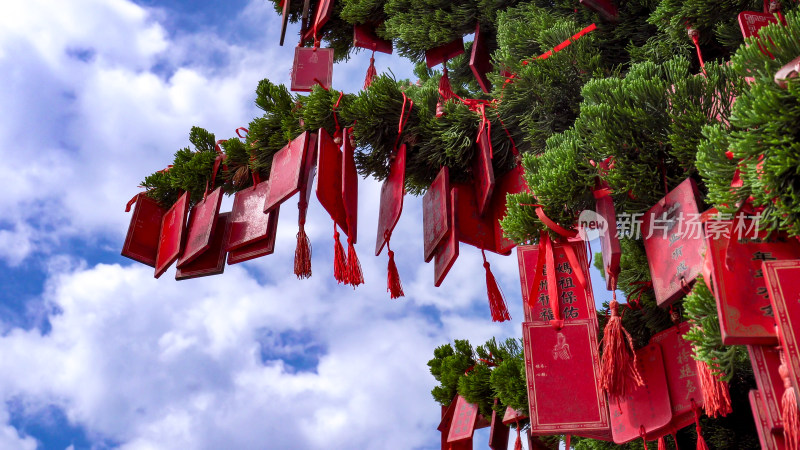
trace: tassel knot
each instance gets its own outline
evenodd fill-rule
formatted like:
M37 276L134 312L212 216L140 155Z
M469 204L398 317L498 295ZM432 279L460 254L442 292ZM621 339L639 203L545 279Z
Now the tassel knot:
M373 80L377 73L374 63L375 62L374 55L374 50L370 59L370 64L368 68L363 88L365 90L370 87Z
M696 365L698 372L701 390L703 397L704 408L707 415L712 418L719 416L725 416L732 411L731 402L728 384L713 374L707 363L703 361L698 360Z
M510 316L504 299L502 293L490 268L490 265L485 255L485 251L482 250L483 262L483 266L485 270L487 290L492 321L499 322L510 320Z
M630 334L624 329L618 309L619 305L615 298L609 303L610 317L604 330L603 343L603 352L601 360L601 384L611 398L618 398L624 396L630 389L644 385L638 370L636 356Z
M340 235L334 222L334 239L335 243L334 268L334 277L339 284L343 283L348 284L347 273L347 264L345 257L344 249L340 241Z
M304 223L299 223L299 230L297 234L297 243L294 262L294 272L298 279L303 279L310 278L312 274L311 267L311 250L310 241L304 229Z
M390 292L390 298L395 299L404 296L402 286L396 264L394 258L394 253L388 246L388 241L387 243L387 247L389 259L388 264L387 291Z
M351 238L348 235L347 272L346 276L349 283L354 288L359 285L364 283L362 269Z

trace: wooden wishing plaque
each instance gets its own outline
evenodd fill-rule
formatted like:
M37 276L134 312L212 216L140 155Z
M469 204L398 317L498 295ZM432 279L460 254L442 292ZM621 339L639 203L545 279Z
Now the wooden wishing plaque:
M435 287L439 287L457 259L459 255L459 242L456 236L455 227L451 227L450 231L446 235L444 239L438 246L434 256L434 283ZM450 194L451 198L449 212L451 216L451 221L454 220L455 189L451 189Z
M757 390L751 390L749 393L749 399L751 408L756 426L757 433L759 438L760 446L761 450L784 450L786 447L782 430L779 431L771 430L767 421L764 400L762 394Z
M657 438L667 431L672 418L672 414L669 395L660 346L652 343L647 346L636 351L637 361L644 384L633 389L617 402L610 402L611 429L614 442L618 444L626 443L642 437L643 429L647 439Z
M468 440L471 443L473 435L478 419L479 413L477 404L468 403L460 394L457 398L453 417L448 434L447 442L451 443Z
M262 209L266 214L295 194L300 190L304 181L303 170L309 152L314 140L310 132L306 131L290 142L274 155L269 178L269 188L266 194Z
M375 30L370 24L356 24L354 27L354 46L383 53L392 54L393 50L393 46L391 40L382 39L375 34Z
M269 216L263 212L264 202L270 189L270 180L260 182L254 186L246 188L235 193L231 214L229 219L231 229L226 248L229 252L264 238L267 233Z
M527 419L527 415L523 412L515 410L509 406L507 407L502 420L502 423L506 425L512 424L524 419Z
M736 239L742 230L737 231L730 221L720 222L725 229L730 229L730 238L723 235L706 237L707 248L711 255L712 277L715 297L719 314L720 329L724 345L750 344L755 345L778 345L778 340L775 331L775 319L765 284L761 266L762 261L795 259L800 257L800 243L795 239L781 239L768 242L762 239Z
M423 208L424 252L424 258L425 262L429 262L433 257L436 250L439 245L452 228L452 213L449 174L449 170L447 166L443 166L422 199Z
M177 262L177 267L180 268L190 263L207 251L212 245L211 241L214 234L222 198L222 188L218 187L211 193L193 207L190 212L187 230L187 237L184 250L179 258Z
M797 327L800 322L800 260L787 260L783 261L765 261L761 264L766 283L767 290L776 320L781 344L794 388L798 389L800 377L800 356L798 352L798 331Z
M684 322L661 332L651 338L650 343L659 345L662 353L664 369L669 390L669 398L672 409L672 419L668 428L673 431L683 428L695 422L692 406L692 400L698 408L703 408L703 397L700 389L699 378L690 342L682 337L692 328L688 322Z
M612 197L607 195L596 199L596 210L598 214L606 220L607 228L600 236L600 241L603 263L603 267L606 273L618 275L620 270L621 248L617 234L616 213ZM614 280L610 276L606 276L606 286L609 290L613 289Z
M449 43L425 51L426 63L428 68L431 68L457 56L464 53L464 47L463 38L457 38L457 39Z
M267 217L267 226L266 231L263 237L246 245L238 247L228 253L227 263L230 265L246 261L260 257L272 254L275 248L277 230L280 207L272 210L269 214L265 214Z
M558 284L559 306L564 320L591 320L597 322L597 317L594 298L590 283L582 290L575 271L582 270L587 281L589 280L589 271L585 243L579 239L566 244L554 243L554 259L556 267L556 277ZM539 245L523 245L518 247L517 251L525 321L530 322L539 321L547 322L555 317L549 303L546 278L540 281L539 286L533 286L539 251ZM571 266L564 250L564 245L572 246L581 267L578 269ZM542 270L547 270L546 264Z
M758 32L760 28L770 24L778 23L778 19L773 14L753 11L743 11L738 16L738 20L742 34L745 39L753 36L758 37Z
M494 170L492 164L492 153L489 135L488 128L484 128L483 132L480 133L476 143L476 154L473 161L474 185L478 216L484 216L488 210L495 184Z
M215 220L216 224L212 233L209 248L192 261L183 265L178 265L176 273L176 280L182 280L220 274L224 273L225 264L227 253L225 249L229 228L228 225L228 219L231 213L223 213L216 216Z
M383 184L381 190L375 255L378 256L389 239L394 228L399 220L403 205L403 199L405 191L405 177L406 145L402 143L390 164L389 174Z
M354 245L357 241L358 198L358 175L354 159L355 148L350 139L353 131L352 128L344 128L342 138L343 142L342 153L341 186L343 208L345 215L345 219L347 236L351 239Z
M692 283L701 272L703 264L702 249L704 240L699 217L698 201L699 195L697 185L693 179L688 178L671 191L646 212L643 218L642 233L653 285L658 306L665 307L677 300L688 291Z
M491 61L489 51L486 42L486 37L480 28L480 23L477 23L474 35L469 63L469 66L478 84L485 93L490 93L492 88L491 84L486 74L494 69Z
M498 254L508 254L516 245L514 241L505 237L500 222L505 218L507 211L507 195L520 193L528 190L527 184L524 178L524 168L520 165L496 179L493 196L490 205L490 213L493 218L493 223L495 242L495 247Z
M343 164L342 152L324 128L320 128L317 143L318 160L317 165L317 173L318 181L316 187L316 195L320 203L339 227L347 234L348 230L347 217L342 196Z
M308 29L303 37L306 40L315 39L315 31L319 33L332 16L334 0L318 0L316 6L316 10L314 14L313 24Z
M326 48L296 47L293 67L291 77L291 91L310 92L314 86L318 84L327 89L331 88L332 80L333 58L333 49Z
M135 205L121 255L155 268L160 236L160 230L163 216L168 211L144 193L136 195Z
M495 227L493 223L493 216L489 214L482 216L478 213L478 205L473 187L466 184L458 184L454 183L451 185L455 193L453 202L455 215L453 223L457 238L461 242L474 246L480 249L497 253L497 242L495 238Z
M179 256L183 249L186 226L186 222L189 206L189 196L188 192L184 192L177 201L165 214L162 219L155 269L155 278L159 278Z
M771 430L782 430L783 426L780 405L781 400L784 390L783 381L779 373L780 359L780 348L775 346L747 345L747 348L758 390L762 398L766 420Z
M507 450L509 437L509 426L504 424L502 419L496 410L493 410L490 424L489 447L493 450Z

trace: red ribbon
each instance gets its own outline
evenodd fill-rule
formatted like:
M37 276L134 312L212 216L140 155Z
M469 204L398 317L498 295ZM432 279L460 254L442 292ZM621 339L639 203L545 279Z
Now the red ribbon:
M398 134L395 141L394 146L395 152L400 141L401 135L404 127L411 115L411 111L413 107L414 102L406 96L405 92L402 92L403 102L400 119L398 127ZM408 116L405 115L406 106L407 102L409 104L408 111Z

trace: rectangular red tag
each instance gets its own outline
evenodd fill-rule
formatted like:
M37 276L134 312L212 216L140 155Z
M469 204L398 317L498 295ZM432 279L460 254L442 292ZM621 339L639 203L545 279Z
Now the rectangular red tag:
M503 424L508 425L515 423L524 419L528 419L524 412L517 411L510 407L507 407L502 422Z
M320 203L343 232L348 233L346 213L342 196L343 164L342 152L324 128L320 128L318 135L318 150L317 173L318 181L316 187L316 195Z
M267 213L298 192L302 186L304 180L303 175L303 167L309 151L309 144L314 142L310 133L306 131L290 142L274 155L269 178L269 188L263 206L263 212Z
M451 228L437 248L434 258L434 283L435 287L439 287L453 265L459 255L459 242L456 236L455 227ZM455 189L451 189L450 194L451 199L450 204L449 213L451 217L451 222L454 221Z
M701 272L703 263L702 253L703 237L698 206L699 194L695 180L688 178L671 191L655 205L648 210L643 219L642 232L656 298L658 306L666 307L687 293L691 284Z
M473 161L474 186L478 212L478 216L484 216L488 210L495 184L494 170L492 164L492 154L491 145L489 138L488 124L477 137L476 148L476 154Z
M775 430L782 429L781 400L784 390L783 381L778 370L780 363L780 351L778 347L774 346L756 346L748 345L747 347L757 386L762 398L768 424L771 430Z
M228 252L262 239L266 236L269 220L268 215L263 212L264 202L270 189L270 180L260 182L256 186L249 187L235 193L230 220L230 233L226 248Z
M762 268L768 293L777 324L781 344L794 388L798 389L800 377L800 356L798 352L798 342L795 328L800 322L800 302L798 302L798 293L800 293L800 260L789 260L787 261L763 261Z
M264 237L229 252L227 262L230 265L246 261L274 253L280 207L277 207L267 214L267 228Z
M636 351L638 367L644 383L643 385L635 388L617 402L611 400L610 405L611 426L613 441L618 444L623 444L641 437L642 429L648 439L656 438L664 434L672 419L672 413L669 395L660 346L652 343L647 346Z
M176 261L183 250L186 227L186 222L190 201L188 192L184 192L177 201L165 214L162 219L155 269L155 278L159 278L170 266L174 262Z
M478 418L479 413L477 405L468 403L460 394L457 398L453 419L451 423L447 443L470 439L471 441Z
M457 56L465 52L464 47L463 38L457 38L457 39L449 43L425 51L427 68L431 68Z
M352 128L344 128L342 136L343 143L342 158L342 179L341 183L342 189L342 198L346 221L346 234L352 241L354 245L357 241L358 198L358 175L354 159L355 147L351 141L352 133Z
M786 447L782 430L778 431L771 430L767 421L765 407L762 395L758 390L751 390L749 393L749 399L751 408L756 426L757 433L759 438L760 446L762 450L784 450Z
M140 193L137 197L127 234L122 250L121 255L155 268L158 249L162 219L168 209L162 207L145 193Z
M424 237L423 241L424 247L424 258L425 262L430 262L434 255L435 251L452 227L451 200L449 174L449 168L443 165L430 187L424 195L422 200Z
M531 434L570 434L590 432L602 432L609 428L608 404L599 382L599 359L597 322L588 320L574 320L565 322L564 326L559 330L544 322L523 322L523 336L529 407Z
M314 18L312 24L306 32L304 36L304 40L310 40L315 38L315 31L319 35L316 37L321 37L320 33L325 24L330 20L333 10L333 0L319 0L316 5L316 9L314 14Z
M516 245L513 240L506 238L500 223L505 217L507 212L507 195L520 193L529 190L524 177L524 168L520 165L513 169L497 179L490 208L493 219L493 223L495 239L495 248L499 254L508 254Z
M354 27L354 46L383 53L392 54L393 50L392 41L380 38L375 32L375 30L371 25L365 24L360 25L356 24Z
M703 398L700 388L699 379L691 345L691 343L682 337L692 328L688 322L682 322L677 327L672 327L657 334L651 338L650 343L658 344L661 349L669 393L669 398L672 409L672 420L670 424L670 429L677 430L695 422L692 406L692 400L699 409L703 407Z
M597 321L597 317L591 284L582 289L575 273L576 268L572 268L562 247L566 244L554 243L554 256L558 286L559 303L563 320L579 320L583 319ZM517 248L524 313L526 322L542 321L546 322L554 318L549 302L546 279L542 280L537 287L531 286L534 281L539 249L539 245L522 245ZM589 281L589 270L585 244L581 241L573 241L568 244L573 247L586 280ZM528 298L532 292L536 295L535 299ZM546 264L543 270L547 270Z
M187 230L187 236L185 248L177 262L177 267L180 268L192 262L210 248L211 244L211 240L217 223L217 219L222 199L222 188L218 187L204 199L191 208Z
M452 188L455 192L454 203L455 217L453 222L456 233L457 239L461 242L474 246L480 249L497 253L497 242L495 238L495 226L493 222L493 216L489 214L482 217L478 212L478 206L473 187L466 184L459 184L451 183Z
M402 143L390 164L390 168L389 173L382 186L381 192L375 255L378 256L389 239L394 228L399 220L403 205L403 199L405 191L405 174L406 152L406 145Z
M470 68L478 84L485 93L490 93L492 88L491 84L486 74L492 71L493 67L484 34L480 29L480 23L477 23L474 35L469 63Z
M795 259L800 257L800 243L795 239L784 239L768 242L758 239L737 238L743 230L731 229L731 221L715 222L726 230L730 230L730 238L721 233L717 236L709 234L706 238L707 248L711 255L713 287L719 313L720 328L723 345L751 344L756 345L777 345L774 316L767 292L761 266L762 261Z
M778 19L773 14L753 11L743 11L738 16L738 20L742 34L745 39L753 36L758 37L758 30L764 26L771 24L778 23Z
M489 441L489 447L493 450L508 450L509 430L509 426L504 424L503 423L501 418L495 409L493 410L491 419Z
M606 220L607 227L605 231L600 233L600 242L603 261L603 266L606 273L606 286L609 291L613 288L614 279L607 274L619 274L620 268L621 248L617 234L616 213L614 203L610 195L606 195L596 199L596 213ZM608 183L604 183L597 187L608 187Z
M332 80L333 58L334 49L324 48L296 47L293 67L291 77L291 91L310 92L314 85L319 84L328 90L331 86Z
M211 239L209 248L198 257L189 263L179 266L176 272L176 280L182 280L220 274L224 273L225 262L227 254L225 247L229 231L228 220L230 213L221 213L216 218L216 224Z

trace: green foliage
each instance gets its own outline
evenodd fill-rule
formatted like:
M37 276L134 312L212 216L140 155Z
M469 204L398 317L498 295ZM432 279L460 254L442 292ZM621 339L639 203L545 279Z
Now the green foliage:
M465 340L455 340L454 345L448 344L437 347L434 351L434 358L429 361L428 364L431 373L440 384L431 391L435 401L444 406L448 406L456 396L460 378L463 378L465 372L476 363L472 346Z

